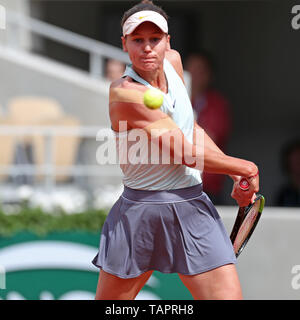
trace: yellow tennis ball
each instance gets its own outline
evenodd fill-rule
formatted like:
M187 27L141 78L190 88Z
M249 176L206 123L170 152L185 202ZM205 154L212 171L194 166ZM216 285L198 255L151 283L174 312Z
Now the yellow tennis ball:
M144 103L148 108L155 109L160 108L160 107L163 103L163 96L162 92L158 89L149 89L145 92L144 97Z

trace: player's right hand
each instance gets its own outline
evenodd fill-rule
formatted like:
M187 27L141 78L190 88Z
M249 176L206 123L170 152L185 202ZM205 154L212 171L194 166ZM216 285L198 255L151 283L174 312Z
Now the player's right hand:
M238 177L238 178L234 180L234 183L231 195L232 198L235 199L240 207L244 207L250 205L248 204L253 203L255 198L256 198L256 194L259 190L259 175L258 175L254 177L247 178L247 182L249 183L249 186L247 190L245 190L240 187L240 183L242 179L245 179L242 177Z

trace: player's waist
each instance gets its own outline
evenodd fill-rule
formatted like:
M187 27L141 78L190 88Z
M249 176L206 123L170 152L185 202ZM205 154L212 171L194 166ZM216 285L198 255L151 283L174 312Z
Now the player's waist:
M135 189L125 186L124 185L124 190L122 194L123 197L129 200L135 201L148 202L164 202L183 201L199 197L203 193L202 182L201 184L197 184L193 186L178 189L164 190L143 190Z

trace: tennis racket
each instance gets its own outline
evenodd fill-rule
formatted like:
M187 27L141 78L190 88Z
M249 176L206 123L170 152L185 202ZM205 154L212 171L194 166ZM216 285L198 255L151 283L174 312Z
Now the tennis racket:
M257 195L253 203L250 204L246 207L240 207L234 224L231 233L230 238L233 245L234 251L237 257L239 256L245 247L251 236L259 220L264 207L265 200L262 195ZM242 179L240 182L241 189L246 190L249 188L249 184L246 179Z

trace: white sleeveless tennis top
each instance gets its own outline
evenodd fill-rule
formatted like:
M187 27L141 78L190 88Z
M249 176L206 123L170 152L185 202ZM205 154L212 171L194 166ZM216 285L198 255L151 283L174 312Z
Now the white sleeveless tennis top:
M201 183L201 171L191 168L181 164L165 164L159 163L155 164L151 163L151 151L153 157L153 152L150 148L150 143L146 144L138 144L139 139L135 139L134 134L130 137L134 130L128 131L119 133L114 131L116 138L117 153L123 153L125 146L128 151L127 157L131 153L131 160L124 164L119 158L121 169L124 175L123 180L124 185L133 189L152 190L166 190L183 188L195 185ZM159 108L165 113L170 116L177 125L182 131L188 141L192 144L193 142L194 116L190 100L186 89L181 79L169 61L165 58L164 63L164 70L168 84L168 93L164 95L163 105ZM143 79L132 69L131 65L127 66L123 76L128 76L138 82L150 88L154 88L150 84ZM143 155L144 159L135 164L132 163L132 156L138 148L139 150L139 156Z

